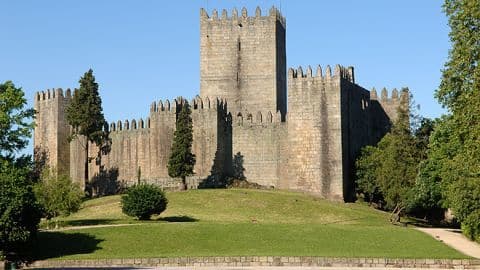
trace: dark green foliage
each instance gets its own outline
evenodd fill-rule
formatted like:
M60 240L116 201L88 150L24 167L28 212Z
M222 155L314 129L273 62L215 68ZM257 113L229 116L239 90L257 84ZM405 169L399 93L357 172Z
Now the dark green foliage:
M40 218L40 210L33 192L30 179L32 163L30 156L17 156L19 151L27 145L33 126L28 120L34 117L34 110L25 108L26 102L23 91L19 88L16 88L12 82L8 81L0 85L0 257L4 257L7 252L15 251L19 251L22 246L35 235Z
M160 187L154 185L144 184L138 184L128 189L126 194L122 196L122 212L130 216L136 217L141 220L146 220L150 219L150 216L154 214L159 214L163 212L167 207L168 201L163 191Z
M34 195L31 184L28 180L25 170L19 169L5 162L0 162L0 254L12 251L17 251L28 241L35 235L41 215L39 206Z
M77 183L73 183L70 177L65 175L60 175L56 176L51 174L48 169L42 173L41 181L35 185L34 190L39 202L42 207L44 216L48 219L54 218L61 215L68 215L79 210L84 194Z
M361 155L356 163L357 167L357 186L371 202L375 197L377 201L385 201L384 208L393 212L395 218L391 221L398 221L399 217L406 208L408 204L409 199L408 195L415 183L418 165L421 159L417 146L417 142L410 129L409 119L409 110L404 106L400 106L398 110L398 116L390 132L385 135L375 148L370 146L363 149Z
M33 128L33 123L27 120L34 118L34 109L26 109L25 106L27 102L24 96L24 93L21 88L16 88L14 84L10 81L6 81L4 84L0 83L0 159L12 161L14 160L14 155L18 153L18 150L23 149L27 144Z
M476 177L470 178L461 178L447 186L445 193L446 204L454 210L455 217L460 221L465 234L472 239L480 240L480 232L479 227L480 221L479 217L480 209L480 178Z
M364 195L365 200L370 203L375 202L380 202L383 197L380 191L379 184L378 186L376 175L377 162L381 161L379 156L380 152L377 147L367 146L362 149L361 158L357 159L356 164L356 176L357 192Z
M443 206L451 209L467 235L478 240L479 235L478 224L478 212L480 208L480 107L480 8L478 0L445 0L443 8L448 18L451 29L450 36L452 47L449 53L449 57L442 74L442 81L439 88L436 92L436 96L440 103L449 110L451 114L442 118L434 130L429 146L427 171L431 181L439 182L442 192L442 198Z
M429 141L436 122L426 118L423 118L419 127L415 131L416 146L421 160L418 173L415 184L409 194L407 207L407 211L427 218L430 220L441 220L443 217L443 211L440 179L438 175L438 167L434 161L427 158Z
M479 63L480 57L480 36L479 32L480 26L480 5L478 0L445 0L443 8L449 20L449 25L451 29L449 34L452 46L452 48L449 52L449 57L442 74L442 79L440 87L436 93L436 97L442 105L450 109L453 114L464 112L471 103L479 102L478 99L471 101L468 100L479 96L480 82L480 67Z
M66 109L66 117L68 122L73 128L73 136L80 135L85 136L89 141L100 146L103 143L105 135L103 129L106 123L102 110L102 104L98 89L98 85L95 81L92 69L89 69L79 81L80 85L79 89L75 92L69 105Z
M480 242L480 209L476 209L476 210L469 214L463 221L461 225L464 234L472 240L474 240L478 242Z
M98 90L98 85L95 81L92 69L89 69L79 81L80 85L79 89L75 92L69 105L66 109L66 117L68 122L72 127L73 132L71 138L72 139L80 135L86 137L85 145L83 145L85 152L84 178L87 195L92 195L91 187L88 182L89 178L88 165L92 158L88 154L89 142L96 144L99 148L99 152L96 156L100 156L101 151L105 152L108 147L108 133L106 129L107 124L102 111L101 99Z
M192 175L195 162L195 156L192 152L193 133L191 113L190 107L187 101L183 100L180 111L177 116L176 125L176 129L174 133L174 138L171 153L168 164L168 174L172 177L181 177L186 190L186 184L185 180L186 176Z

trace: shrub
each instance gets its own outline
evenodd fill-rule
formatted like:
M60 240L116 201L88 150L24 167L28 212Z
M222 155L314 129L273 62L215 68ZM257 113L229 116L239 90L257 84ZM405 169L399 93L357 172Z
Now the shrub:
M37 198L43 209L43 215L47 220L54 219L59 216L63 215L66 216L79 210L84 194L77 182L73 183L70 177L65 175L53 175L48 168L42 172L40 181L35 185L34 190Z
M159 214L163 212L166 208L168 201L162 189L157 186L146 184L138 184L128 189L126 194L122 196L122 212L130 216L136 217L141 220L146 220L150 219L150 216L154 214Z

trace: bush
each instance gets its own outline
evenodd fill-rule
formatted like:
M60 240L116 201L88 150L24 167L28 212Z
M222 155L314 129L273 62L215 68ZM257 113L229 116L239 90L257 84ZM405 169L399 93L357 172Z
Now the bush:
M43 216L48 220L62 215L66 216L79 210L84 194L77 182L73 183L70 177L65 175L59 175L57 176L51 173L50 170L46 169L42 173L40 181L34 187L35 194L43 209Z
M136 217L141 220L146 220L150 219L150 216L154 214L159 214L163 212L166 208L168 201L162 189L157 186L146 184L140 184L132 187L128 189L126 194L122 196L122 212L130 216Z

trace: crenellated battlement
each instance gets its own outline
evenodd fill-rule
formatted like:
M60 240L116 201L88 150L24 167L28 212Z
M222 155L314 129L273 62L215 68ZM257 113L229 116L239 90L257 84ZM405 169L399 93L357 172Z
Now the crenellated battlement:
M225 99L217 98L212 98L206 97L202 98L198 95L189 102L192 111L195 110L210 110L208 109L217 110L227 110L227 102ZM150 109L150 113L159 113L163 112L170 113L177 113L176 108L183 104L186 99L180 97L175 99L171 102L167 99L164 101L160 100L157 102L152 102Z
M370 92L370 99L373 100L377 100L381 102L404 102L408 100L409 96L409 92L408 88L402 88L400 92L395 88L391 91L391 95L389 97L388 91L385 87L381 90L381 94L379 99L376 89L374 87Z
M271 111L263 112L259 111L255 113L245 112L238 112L234 114L234 123L239 126L246 126L257 125L268 126L268 125L281 122L281 115L280 111L275 112L277 113L272 113Z
M53 89L48 89L44 91L39 91L35 93L35 101L52 100L58 98L66 98L70 99L72 96L72 92L69 88L64 92L62 88L51 88ZM77 89L73 90L77 92Z
M350 66L348 67L344 67L337 64L334 69L333 74L330 65L326 65L325 72L319 64L314 75L311 66L307 67L305 72L303 71L303 67L299 66L297 69L289 68L288 73L288 79L307 79L324 81L328 81L337 78L343 79L353 83L355 83L354 78L354 68Z
M145 121L143 118L139 118L138 120L134 119L130 120L130 121L127 119L123 121L119 120L115 123L116 122L111 122L109 125L109 131L112 132L126 131L137 130L149 129L150 127L150 119L148 116Z
M268 10L268 15L262 16L261 8L257 6L255 10L255 16L248 16L248 11L244 6L239 13L237 9L233 8L229 17L227 10L223 9L220 16L216 9L213 9L210 16L205 9L201 8L200 11L200 16L201 20L204 20L210 22L228 22L237 24L241 21L246 21L253 22L260 19L268 19L272 18L280 21L284 26L286 22L285 18L278 9L273 6Z

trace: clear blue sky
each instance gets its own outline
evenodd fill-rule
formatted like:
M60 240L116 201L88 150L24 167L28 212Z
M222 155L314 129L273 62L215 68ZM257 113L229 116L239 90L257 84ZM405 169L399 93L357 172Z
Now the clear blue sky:
M253 1L230 1L210 0L182 1L86 0L82 1L22 0L0 0L0 81L11 80L25 91L32 107L34 92L52 88L76 88L81 75L91 67L99 84L105 115L108 121L147 117L151 101L183 95L190 98L199 93L199 8L204 7L210 13L213 8L230 10L234 7L247 7L249 14L253 14L256 6L261 6L264 15L273 4L278 7L287 20L287 66L292 67L321 64L322 66L339 64L355 66L356 82L366 88L394 88L409 87L417 103L421 105L420 114L429 117L437 117L444 112L433 96L440 82L442 67L447 58L449 45L447 20L441 9L442 0L413 0L391 1L380 0L304 1L269 0Z

